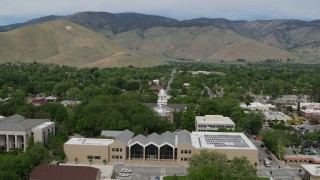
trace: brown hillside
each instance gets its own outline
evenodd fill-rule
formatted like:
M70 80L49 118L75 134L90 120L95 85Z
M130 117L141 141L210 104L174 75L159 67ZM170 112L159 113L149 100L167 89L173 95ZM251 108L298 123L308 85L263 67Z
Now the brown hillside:
M280 59L285 60L288 58L295 58L295 56L289 52L284 50L269 46L261 42L256 41L251 39L247 39L231 45L226 48L222 49L215 53L210 56L209 59L216 60L220 60L222 59L228 61L234 61L238 59L244 59L252 61L259 61L267 59Z
M139 63L148 66L157 64L157 61L153 58L140 53L133 52L130 50L114 42L100 34L71 22L57 20L41 24L27 26L3 33L0 33L0 59L2 62L15 61L20 60L20 62L31 62L34 60L45 63L55 63L81 67L91 66L98 63L102 67L111 66L118 63L107 64L111 60L115 61L114 56L118 54L130 54L130 58L126 58L125 55L115 59L121 61L126 61L126 64L137 66L137 63L141 60L145 62ZM71 30L67 30L65 26L71 26Z

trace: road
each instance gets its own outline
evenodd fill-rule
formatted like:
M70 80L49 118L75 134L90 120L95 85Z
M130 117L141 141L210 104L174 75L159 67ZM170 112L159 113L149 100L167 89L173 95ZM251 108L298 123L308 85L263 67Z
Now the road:
M260 169L257 171L257 175L260 177L268 177L272 176L275 179L301 179L302 175L303 176L302 172L299 176L299 169Z
M170 80L169 78L168 84L166 90L166 91L169 96L171 88L171 83L173 82L174 74L176 73L176 69L175 67L172 71L171 75L170 76Z
M132 172L130 177L118 177L117 175L117 179L121 179L140 180L148 180L153 179L157 176L168 175L175 175L173 174L180 175L187 175L187 168L185 167L175 167L169 166L155 167L145 166L121 165L117 165L119 166L115 166L114 169L116 174L119 174L122 168L132 169Z
M299 167L294 167L296 168L291 167L285 163L281 161L280 161L270 152L271 154L269 156L265 151L261 146L263 142L259 140L255 140L250 134L246 133L245 133L252 143L257 147L258 151L258 156L260 161L258 165L257 166L258 172L257 170L257 175L261 177L268 177L272 176L273 178L277 180L290 179L299 179L300 175L302 176L302 174L299 175ZM264 162L263 164L263 159L267 159L268 156L272 157L271 163L271 167L265 167Z

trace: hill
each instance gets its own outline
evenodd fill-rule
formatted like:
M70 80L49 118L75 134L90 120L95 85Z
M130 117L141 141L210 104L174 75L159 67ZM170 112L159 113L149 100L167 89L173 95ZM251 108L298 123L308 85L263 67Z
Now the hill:
M261 61L267 59L285 59L289 58L301 63L320 63L320 21L282 20L233 21L220 18L216 19L202 18L181 21L170 18L158 16L133 13L121 13L115 14L104 12L80 12L75 14L67 16L50 16L37 19L24 23L0 27L0 31L6 31L32 24L41 25L57 19L79 25L100 34L100 38L105 39L108 44L112 43L116 46L109 47L105 54L100 52L101 46L90 46L90 48L86 48L70 51L69 56L61 54L62 59L70 61L74 64L75 59L85 59L84 64L96 65L107 61L110 63L121 62L127 64L127 61L132 61L139 62L135 57L137 56L146 61L139 64L146 64L146 62L153 64L163 63L164 59L189 59L209 61L215 61L222 60L232 61L243 58L252 61ZM2 56L18 58L23 56L13 55L9 55L16 43L12 42L11 38L0 34L0 40L6 41L8 44L0 44L1 49L6 49L10 52L2 52ZM43 52L38 57L42 58L45 57L45 61L51 62L52 61L59 62L61 58L58 56L50 56L54 53L54 49L48 47L47 49L43 48ZM122 49L109 52L112 48L117 49L119 46ZM51 39L48 34L43 34L47 39ZM80 37L81 32L78 36L74 36L75 40ZM16 52L24 54L20 50ZM109 56L111 59L104 58ZM158 61L160 57L162 61Z
M168 57L180 59L190 59L199 61L221 61L219 60L235 61L240 58L256 62L257 61L261 61L267 59L278 59L297 58L294 54L288 51L270 46L261 42L248 38L242 36L230 30L207 25L206 27L194 27L178 28L158 27L150 28L146 30L135 30L118 34L114 37L114 41L118 42L132 49L136 49Z
M40 24L30 25L6 32L0 33L0 62L6 62L10 61L31 62L36 61L44 63L55 63L68 65L72 66L83 67L97 66L101 67L114 66L122 66L124 60L127 65L152 66L163 63L158 61L152 57L126 48L114 42L98 33L73 23L61 20L56 20ZM71 29L67 30L67 26L71 27ZM119 58L121 61L118 62Z

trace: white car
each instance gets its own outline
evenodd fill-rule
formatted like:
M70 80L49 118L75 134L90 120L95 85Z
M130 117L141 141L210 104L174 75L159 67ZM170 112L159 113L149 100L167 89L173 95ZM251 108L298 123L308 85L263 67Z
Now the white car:
M123 168L122 170L121 168L121 173L131 173L133 171L131 169L127 169Z
M129 174L121 173L119 173L118 176L123 177L129 177Z
M122 162L117 162L114 164L119 165L124 165L124 163Z

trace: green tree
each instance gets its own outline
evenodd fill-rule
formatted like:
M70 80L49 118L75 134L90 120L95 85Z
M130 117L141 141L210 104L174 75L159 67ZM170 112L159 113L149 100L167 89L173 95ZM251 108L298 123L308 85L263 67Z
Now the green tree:
M220 153L216 152L210 152L206 150L202 150L199 154L195 154L190 158L189 163L190 167L188 169L188 178L198 180L207 179L253 179L257 178L256 175L256 171L254 167L246 158L242 157L235 157L229 164L225 154Z

